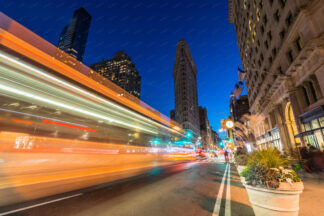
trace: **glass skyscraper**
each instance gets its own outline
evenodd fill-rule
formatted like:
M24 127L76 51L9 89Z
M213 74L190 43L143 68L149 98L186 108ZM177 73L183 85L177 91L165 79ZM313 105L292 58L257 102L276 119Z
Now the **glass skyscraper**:
M83 8L80 8L75 11L72 19L69 23L69 24L64 27L61 33L58 44L58 48L59 48L74 57L78 60L82 62L86 45L88 34L89 29L90 27L91 17L89 13Z

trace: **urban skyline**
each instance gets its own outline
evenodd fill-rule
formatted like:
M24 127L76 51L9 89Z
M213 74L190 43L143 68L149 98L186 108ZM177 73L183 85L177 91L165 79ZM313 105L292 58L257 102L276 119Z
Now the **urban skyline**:
M3 1L0 16L0 215L50 216L54 215L81 216L86 215L183 216L192 215L207 216L324 215L322 206L324 183L324 0L203 0L199 1L101 0L47 0Z

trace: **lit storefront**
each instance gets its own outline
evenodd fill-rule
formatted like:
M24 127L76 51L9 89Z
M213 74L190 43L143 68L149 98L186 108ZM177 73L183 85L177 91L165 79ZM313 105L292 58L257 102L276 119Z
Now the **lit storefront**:
M282 151L282 147L279 130L278 128L273 128L273 129L262 135L263 136L258 137L256 142L260 149L264 149L268 147L274 147L278 148L278 150Z
M304 145L310 144L314 146L316 148L322 150L324 150L324 106L320 106L303 114L299 116L302 122L301 129L302 129L302 133L301 133L294 137L298 137L302 138Z

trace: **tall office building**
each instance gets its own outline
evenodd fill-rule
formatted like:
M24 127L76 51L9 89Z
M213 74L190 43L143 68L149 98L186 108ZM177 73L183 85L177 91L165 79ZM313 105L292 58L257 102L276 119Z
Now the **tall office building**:
M195 135L195 137L198 137L200 133L198 102L197 83L196 76L197 70L188 46L185 40L181 39L177 45L175 61L173 73L174 82L175 98L175 111L174 109L175 116L175 120L182 125L183 128L191 130Z
M82 62L86 45L88 34L89 29L90 27L91 17L87 11L83 8L80 8L75 11L72 19L69 23L69 24L64 27L60 35L58 46L60 49L74 57L78 60Z
M243 67L247 73L245 77L251 114L261 119L256 123L254 131L257 145L261 148L265 146L276 146L281 150L287 150L293 152L297 146L309 143L320 149L324 150L324 96L324 50L323 46L324 42L324 0L233 0L229 0L229 22L234 24L240 55Z
M138 71L135 66L132 62L131 58L123 51L119 52L115 53L114 57L110 59L99 62L91 65L90 67L106 78L110 80L131 94L140 99L141 87L141 77Z
M212 131L211 126L210 126L207 114L207 109L200 106L199 107L199 113L200 127L200 131L202 146L203 149L208 150L213 149L214 147L214 143Z

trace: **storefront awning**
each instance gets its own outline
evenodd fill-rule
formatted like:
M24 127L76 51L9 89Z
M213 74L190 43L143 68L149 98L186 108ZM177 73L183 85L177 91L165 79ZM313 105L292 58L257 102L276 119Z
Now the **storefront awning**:
M323 129L324 131L324 127L319 128L315 129L314 129L307 131L301 133L294 136L296 138L300 138L306 136L315 134L314 133L314 131Z
M322 106L319 106L315 108L300 115L299 116L299 117L303 123L306 123L320 117L324 116L324 105L320 105Z

